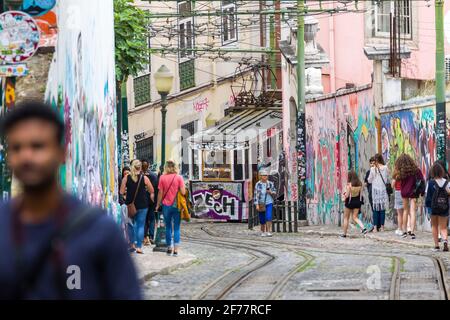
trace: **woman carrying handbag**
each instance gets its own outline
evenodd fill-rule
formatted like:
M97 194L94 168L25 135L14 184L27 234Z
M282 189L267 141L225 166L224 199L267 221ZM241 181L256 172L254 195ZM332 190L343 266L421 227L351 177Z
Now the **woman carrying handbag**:
M377 154L374 156L375 164L370 170L370 173L368 178L368 182L372 184L373 217L374 232L384 231L385 217L386 208L388 208L390 194L392 194L392 188L391 184L389 180L389 172L388 168L385 164L384 160L381 154Z
M268 180L268 172L262 168L259 173L260 179L255 186L255 195L254 202L258 213L261 226L261 237L270 237L273 235L270 232L272 224L272 214L274 198L276 195L276 190L274 186L273 182Z
M160 177L158 187L158 197L156 209L157 212L162 205L162 209L164 217L164 223L166 227L166 243L168 247L167 251L167 255L178 256L180 243L180 232L181 216L177 199L179 191L183 197L186 193L186 189L184 183L183 177L179 175L175 162L171 160L168 160L165 165L164 170L164 174Z
M142 248L144 237L144 230L146 217L149 206L149 198L146 192L150 193L150 199L154 200L154 189L149 179L142 174L142 163L138 160L134 160L131 165L131 173L122 180L120 193L125 196L125 203L127 206L129 218L133 221L133 232L134 238L133 240L136 253L143 254Z

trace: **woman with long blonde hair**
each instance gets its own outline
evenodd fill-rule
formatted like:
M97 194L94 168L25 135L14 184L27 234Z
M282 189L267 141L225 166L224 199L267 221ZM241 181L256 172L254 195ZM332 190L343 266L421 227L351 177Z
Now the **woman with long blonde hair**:
M129 175L123 178L120 190L120 192L125 198L125 204L129 205L134 203L136 210L135 216L130 218L133 222L133 232L134 238L132 241L136 250L136 253L143 254L142 246L144 238L144 233L145 221L149 205L149 198L146 192L150 193L150 199L154 200L154 189L149 179L142 174L142 163L138 160L133 160L131 164L131 171Z
M183 178L178 173L177 166L173 160L169 160L165 163L164 174L160 176L158 187L158 197L156 211L162 206L163 215L166 228L166 234L167 254L170 255L177 256L179 251L180 239L180 234L181 214L177 207L177 196L179 191L183 195L187 194Z

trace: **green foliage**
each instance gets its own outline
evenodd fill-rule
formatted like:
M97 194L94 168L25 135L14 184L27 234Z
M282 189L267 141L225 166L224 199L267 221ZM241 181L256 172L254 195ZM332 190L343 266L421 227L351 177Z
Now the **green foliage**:
M115 37L116 76L117 81L124 82L130 76L136 76L149 62L150 49L148 47L148 32L147 28L149 24L149 12L138 8L133 5L133 0L114 0Z

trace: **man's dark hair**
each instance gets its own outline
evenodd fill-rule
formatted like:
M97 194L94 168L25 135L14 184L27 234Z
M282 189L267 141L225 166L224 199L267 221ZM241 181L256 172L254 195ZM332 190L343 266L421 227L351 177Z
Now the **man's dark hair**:
M37 119L45 121L52 125L54 125L57 130L57 136L58 142L62 145L64 142L64 123L61 119L58 113L52 107L45 103L36 101L30 101L19 104L10 111L0 118L0 135L4 136L16 125L21 122L32 119Z

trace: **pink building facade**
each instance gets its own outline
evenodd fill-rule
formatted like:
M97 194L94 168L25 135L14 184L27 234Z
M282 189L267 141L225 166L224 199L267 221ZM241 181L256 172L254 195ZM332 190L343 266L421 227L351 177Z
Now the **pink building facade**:
M384 1L379 5L374 1L358 1L360 12L315 16L318 29L314 43L326 57L324 66L306 62L307 76L307 86L315 87L312 68L320 68L322 94L307 95L307 101L305 118L306 168L297 168L297 158L301 156L295 147L298 133L296 126L297 93L296 74L296 61L284 52L282 60L284 146L291 174L288 184L288 197L296 199L299 186L299 175L304 175L307 197L306 205L308 221L313 224L338 224L341 218L343 206L340 196L346 183L348 170L353 168L363 180L370 157L380 151L391 168L398 155L404 152L414 157L426 175L436 156L435 129L436 119L432 94L435 75L435 14L434 1ZM389 46L390 36L389 12L394 10L395 3L400 3L401 17L401 38L402 56L400 77L392 77L389 73ZM446 2L444 12L446 25L445 54L450 56L450 3ZM294 28L282 28L281 40L295 47L296 37ZM418 208L418 227L428 231L430 226L423 209ZM387 211L386 226L394 227L397 219L393 208ZM372 214L367 204L363 211L364 220L370 224ZM355 5L354 2L347 4L349 10L355 10ZM334 1L335 6L345 6ZM380 51L384 54L369 54ZM450 132L450 122L446 122L448 127Z

